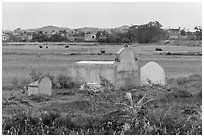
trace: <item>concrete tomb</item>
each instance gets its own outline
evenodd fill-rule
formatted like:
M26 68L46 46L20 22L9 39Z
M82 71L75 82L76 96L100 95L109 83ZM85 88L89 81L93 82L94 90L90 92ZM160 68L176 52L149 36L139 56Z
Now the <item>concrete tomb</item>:
M125 88L123 89L128 88L135 87L140 85L140 71L135 53L133 51L126 43L123 48L118 51L116 56L115 61L80 61L75 63L68 66L68 75L72 77L75 80L81 82L97 83L100 84L100 80L99 76L101 76L111 82L116 89Z
M149 85L156 84L163 85L163 87L166 83L166 78L164 70L158 63L154 62L150 62L146 64L142 67L141 68L140 73L141 71L141 84L144 85Z
M43 75L39 78L40 79L34 82L29 84L28 87L28 94L29 96L34 95L43 95L41 94L46 95L52 95L52 86L50 78L44 75Z

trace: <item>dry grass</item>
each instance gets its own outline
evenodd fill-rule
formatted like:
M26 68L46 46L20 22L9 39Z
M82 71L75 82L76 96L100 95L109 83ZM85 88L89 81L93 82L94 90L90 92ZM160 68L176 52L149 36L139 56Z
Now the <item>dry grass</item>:
M87 54L94 53L99 53L101 48L105 49L106 53L110 53L115 54L123 45L109 45L87 46L72 46L66 50L63 46L50 45L48 49L39 49L38 46L32 45L34 46L3 46L2 54L2 72L3 86L8 87L12 84L12 80L14 77L18 79L29 79L29 73L33 70L40 71L44 73L49 73L52 75L56 76L59 74L67 74L67 65L68 65L77 61L84 60L114 60L115 55L54 55L60 53L89 53ZM155 61L159 63L165 70L167 77L174 77L196 73L201 74L202 72L202 57L197 57L191 56L193 57L172 56L158 55L154 55L157 45L131 45L134 47L135 51L138 55L139 65L142 66L146 63L150 61ZM202 47L189 47L167 46L158 46L165 51L189 51L196 52L201 51Z
M140 134L144 135L161 134L167 135L178 134L184 135L191 134L202 134L202 126L200 105L202 105L202 97L199 93L203 91L195 93L193 89L200 90L202 89L202 79L200 75L191 75L193 76L167 80L169 84L165 87L156 86L150 87L138 87L132 90L126 91L107 91L104 93L99 92L91 95L80 95L81 93L77 92L77 89L73 89L74 95L64 94L62 96L70 96L70 99L65 99L61 100L61 94L54 94L47 102L43 97L43 102L36 102L36 100L29 99L22 93L18 93L11 95L3 96L3 100L16 101L17 104L3 104L3 112L8 111L8 114L15 114L9 118L3 117L3 134L72 134L90 134L101 135L110 134L108 135L117 134ZM126 104L130 107L128 100L124 96L126 92L131 92L133 101L133 104L138 104L145 94L147 101L153 99L154 101L142 107L133 113L132 111L125 108L120 104ZM26 107L20 102L27 99L33 106L31 107ZM181 93L179 89L184 89ZM14 93L11 90L10 93ZM63 94L66 91L62 91Z

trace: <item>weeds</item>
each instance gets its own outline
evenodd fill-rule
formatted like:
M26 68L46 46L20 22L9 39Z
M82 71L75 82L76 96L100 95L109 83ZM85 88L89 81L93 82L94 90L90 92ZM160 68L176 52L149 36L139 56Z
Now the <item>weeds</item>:
M195 89L200 89L201 84L201 80L199 76L190 76L190 77L169 82L168 87L161 87L157 86L149 87L138 87L131 91L116 91L96 92L88 95L82 100L78 100L71 102L56 102L42 108L44 110L36 113L28 112L24 112L14 115L9 118L4 118L2 124L2 134L12 135L13 134L21 134L30 135L34 134L45 135L55 135L53 134L62 135L64 134L69 135L123 135L196 135L202 135L202 114L201 103L202 97L198 97L191 93L185 85L192 86L197 82ZM46 98L41 99L33 97L34 100L39 101L46 101ZM202 89L201 91L198 93L202 93Z
M38 96L34 95L32 95L28 97L29 99L36 102L40 102L49 101L50 99L50 97L45 95L36 95Z
M61 89L62 88L71 89L77 86L75 82L73 82L72 78L68 76L62 75L58 75L57 77L57 81L59 84Z
M17 77L13 77L12 82L12 87L11 85L10 89L16 89L14 90L19 89L23 89L24 91L25 87L32 81L30 79L24 78L18 79Z
M32 70L29 74L31 77L32 81L36 81L44 74L42 72L34 70Z

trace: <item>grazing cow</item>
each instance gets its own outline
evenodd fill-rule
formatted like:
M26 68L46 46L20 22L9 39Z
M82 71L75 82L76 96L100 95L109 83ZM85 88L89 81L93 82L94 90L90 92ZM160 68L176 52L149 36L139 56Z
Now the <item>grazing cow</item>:
M44 48L41 46L39 46L39 48Z
M100 51L102 54L106 52L104 51L106 50L102 49Z
M160 48L156 48L156 51L164 51Z
M69 48L68 44L66 47L65 45L65 48Z

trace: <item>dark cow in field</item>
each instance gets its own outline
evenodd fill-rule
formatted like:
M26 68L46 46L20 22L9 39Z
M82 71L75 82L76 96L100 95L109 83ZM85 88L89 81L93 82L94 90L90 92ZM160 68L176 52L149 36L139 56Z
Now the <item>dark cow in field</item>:
M160 48L156 48L156 51L164 51Z
M44 48L41 46L39 46L39 48Z
M65 47L65 48L69 48L69 45L68 45L66 46Z
M105 53L105 49L101 49L100 52L101 54Z

